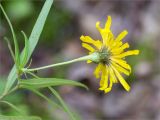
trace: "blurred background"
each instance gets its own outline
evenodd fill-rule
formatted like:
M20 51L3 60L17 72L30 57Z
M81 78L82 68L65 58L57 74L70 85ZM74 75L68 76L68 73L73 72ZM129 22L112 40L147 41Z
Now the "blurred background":
M160 120L160 42L160 0L55 0L48 17L39 42L32 56L32 67L42 66L47 64L65 61L82 56L87 54L87 51L81 47L81 42L79 38L82 35L88 35L95 39L101 39L98 31L96 30L95 25L96 21L101 21L101 25L105 25L104 24L108 15L112 15L112 31L117 36L122 30L127 29L129 33L124 41L130 43L131 49L140 49L140 55L127 58L128 63L133 67L131 76L125 78L131 87L131 92L126 92L120 84L115 84L111 92L107 94L101 93L98 89L99 80L95 79L93 72L96 65L94 64L87 64L84 62L75 63L73 64L46 70L40 71L37 74L42 77L57 77L71 79L84 83L89 87L89 91L76 87L66 86L58 87L57 89L66 102L74 112L75 111L82 120ZM23 37L20 31L22 30L29 36L40 11L44 3L42 0L2 0L1 2L5 9L14 27L21 49L23 48L24 44ZM29 91L20 90L13 94L7 97L7 99L25 111L29 115L36 115L40 116L45 120L65 120L69 119L68 115L62 111L54 109L45 101ZM0 11L0 93L2 92L8 74L13 65L13 62L6 43L3 38L5 36L9 37L13 44L11 33L8 24ZM0 110L0 114L15 115L18 114L13 110L5 106L1 105ZM54 100L47 91L43 92Z

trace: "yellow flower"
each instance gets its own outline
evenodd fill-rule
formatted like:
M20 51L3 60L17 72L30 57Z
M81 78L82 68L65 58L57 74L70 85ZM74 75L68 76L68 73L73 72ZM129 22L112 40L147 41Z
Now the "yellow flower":
M96 27L100 33L102 37L102 41L98 40L93 40L91 37L87 36L81 36L80 38L82 41L82 46L88 50L89 50L89 54L96 53L98 53L99 59L95 62L94 60L93 63L94 62L98 64L94 72L94 76L95 74L96 78L99 78L101 74L100 86L99 90L101 90L105 92L106 93L110 91L112 91L111 90L113 83L117 83L120 82L127 92L128 91L130 90L130 87L121 74L129 75L131 72L131 68L129 64L125 61L125 57L131 55L137 55L139 54L139 50L135 50L125 51L125 49L129 48L129 44L127 43L122 43L122 39L128 34L127 30L122 31L117 37L114 36L110 28L112 20L111 21L111 16L108 16L108 20L107 20L104 28L102 28L101 29L99 20L96 24ZM92 62L91 60L88 60L87 63L88 63Z

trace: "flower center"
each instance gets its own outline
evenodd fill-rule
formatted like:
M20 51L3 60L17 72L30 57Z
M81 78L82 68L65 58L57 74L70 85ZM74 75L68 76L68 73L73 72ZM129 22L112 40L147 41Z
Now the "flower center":
M99 52L100 62L104 64L109 64L109 61L110 53L106 47L103 47Z

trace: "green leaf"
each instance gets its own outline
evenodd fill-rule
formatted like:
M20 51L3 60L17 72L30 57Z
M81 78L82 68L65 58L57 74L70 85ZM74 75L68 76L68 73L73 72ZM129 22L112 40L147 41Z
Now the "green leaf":
M55 91L52 87L48 87L54 96L56 96L56 97L60 102L63 108L64 108L64 112L65 110L70 116L72 120L75 120L76 117L76 120L79 120L77 114L73 114L74 113L70 111L70 110L65 103L61 97L56 90ZM36 78L40 78L34 74L30 72L29 73L29 74ZM75 115L75 117L73 116Z
M50 9L52 5L53 1L54 0L46 0L44 5L36 22L34 26L30 36L29 39L29 52L27 58L27 63L28 61L30 58L30 57L32 54L36 46L39 39L41 33L43 29L43 27L45 23L47 17ZM14 66L10 72L8 77L6 86L5 87L4 94L8 92L15 82L17 78L16 68L15 65ZM21 58L22 57L24 53L24 49L21 54Z
M49 88L53 95L55 95L55 96L59 101L63 107L65 111L69 114L72 120L76 120L76 119L73 113L72 114L72 110L71 112L70 110L61 97L56 90L55 90L51 87L49 87Z
M0 102L5 104L9 106L14 109L21 114L24 115L24 114L21 109L20 109L11 103L7 101L0 101Z
M88 89L87 86L86 86L83 84L76 81L63 79L57 78L32 78L34 79L20 80L19 83L20 87L23 88L27 86L30 86L34 88L43 88L53 86L67 85L78 86L83 87L87 89Z
M26 64L27 62L27 59L29 51L29 44L28 39L26 35L23 31L21 31L24 37L25 42L24 53L25 54L22 54L20 65L22 69Z
M43 120L39 117L35 116L8 116L0 115L0 120Z
M14 61L15 62L16 62L14 53L11 46L10 42L7 37L4 37L4 38L6 41L8 45L9 50L11 54L12 58Z
M27 89L31 91L44 99L54 107L62 109L64 109L56 103L51 100L46 96L44 95L40 92L32 87L28 86L26 86L25 89Z
M19 63L19 58L20 60L19 56L20 58L19 53L19 49L17 39L12 25L8 17L3 8L1 4L0 3L0 7L8 23L11 30L14 42L15 50L15 59L16 57L15 61L16 59L16 65L18 69Z

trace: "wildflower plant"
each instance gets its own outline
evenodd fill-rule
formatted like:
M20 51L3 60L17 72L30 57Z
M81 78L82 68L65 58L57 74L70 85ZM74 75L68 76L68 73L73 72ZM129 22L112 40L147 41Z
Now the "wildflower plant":
M20 53L18 42L17 38L11 23L1 4L0 5L1 10L3 13L9 25L13 37L14 47L14 52L12 49L9 38L3 38L7 41L10 52L15 64L9 74L7 80L4 91L0 97L0 102L9 106L16 110L21 115L17 116L8 116L0 115L0 119L9 119L16 120L20 119L33 120L41 120L41 117L32 116L28 116L23 113L20 109L13 104L5 100L6 96L20 89L26 89L31 91L44 99L49 102L52 106L63 110L68 113L68 114L72 120L76 120L77 119L75 115L67 106L59 94L54 88L55 86L70 85L79 86L87 89L87 86L76 81L58 78L42 78L36 75L35 71L46 69L53 67L64 65L76 62L82 61L86 61L89 63L93 62L97 64L97 66L94 72L96 78L99 78L101 74L100 87L99 89L104 91L106 93L110 91L113 83L118 83L119 81L127 91L131 90L129 86L122 76L121 73L128 75L131 73L131 68L129 64L125 61L125 57L129 55L136 55L140 52L138 50L126 51L125 53L125 49L130 47L128 43L123 44L122 40L127 34L126 30L121 33L115 38L113 34L110 29L111 23L111 18L109 15L105 26L103 29L99 26L100 22L96 22L96 27L100 33L102 37L102 41L98 40L94 40L88 36L81 36L82 44L83 47L89 50L89 55L84 56L79 58L64 62L44 66L35 68L30 68L31 62L30 58L37 44L48 14L54 0L46 0L46 1L39 15L31 33L29 39L26 34L22 31L21 32L24 37L25 46L22 52ZM58 104L39 91L43 88L48 88L52 94L58 99L60 104ZM22 75L25 75L26 79L22 79ZM32 76L32 78L28 78L28 74Z

